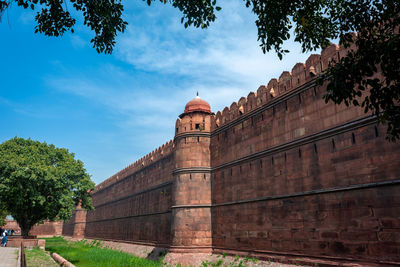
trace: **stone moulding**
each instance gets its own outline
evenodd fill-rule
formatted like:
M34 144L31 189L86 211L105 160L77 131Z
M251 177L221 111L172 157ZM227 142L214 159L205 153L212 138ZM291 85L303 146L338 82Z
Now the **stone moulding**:
M328 188L311 190L310 191L298 192L290 194L279 195L273 196L267 196L258 198L241 200L229 202L212 204L211 206L214 207L227 206L231 205L244 204L263 201L283 199L289 198L306 196L322 194L355 190L380 187L387 186L391 186L400 185L400 179L395 180L385 181L365 184L357 184L339 187Z
M306 144L310 143L326 138L334 136L340 133L342 133L357 129L369 125L376 124L377 120L376 116L371 115L360 119L355 120L351 122L328 129L299 138L295 140L272 147L262 151L257 152L239 159L229 162L224 163L220 165L212 167L212 171L215 171L219 169L240 164L244 162L256 159L277 152L300 146Z
M151 216L163 214L171 213L171 210L165 210L167 211L162 211L149 213L145 213L134 215L125 216L109 218L105 219L97 220L88 221L85 223L92 223L101 222L117 220L125 219L130 218L135 218L140 217Z

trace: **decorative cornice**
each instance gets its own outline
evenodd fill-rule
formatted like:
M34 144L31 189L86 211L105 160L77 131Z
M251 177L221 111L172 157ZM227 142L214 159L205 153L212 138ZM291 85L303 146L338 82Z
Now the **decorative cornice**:
M362 184L350 185L342 187L338 187L312 190L308 191L300 192L289 194L285 194L273 196L267 196L258 198L242 200L237 201L214 204L213 203L212 207L226 206L233 205L264 201L273 200L283 199L297 197L322 194L338 192L371 188L387 186L400 185L400 179L396 179L398 180L385 181L373 183Z
M188 173L210 173L212 171L211 167L190 167L186 168L180 168L173 170L172 174L175 175L175 174Z
M182 133L175 135L174 140L174 142L182 138L187 137L211 137L211 132L208 132L200 131L198 132L190 132Z
M108 221L124 219L131 218L139 217L150 216L159 215L164 214L171 213L171 210L167 210L165 211L156 212L150 213L146 213L135 215L126 216L110 218L106 219L96 220L88 221L85 223L92 223Z
M196 204L192 205L176 205L171 207L171 209L188 208L211 208L212 206L212 204Z

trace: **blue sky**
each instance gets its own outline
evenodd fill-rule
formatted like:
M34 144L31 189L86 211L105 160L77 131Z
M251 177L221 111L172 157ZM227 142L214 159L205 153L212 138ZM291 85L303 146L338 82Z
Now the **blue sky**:
M260 85L267 84L270 79L279 77L283 70L290 70L298 62L304 62L310 54L301 54L299 45L289 41L286 46L291 52L280 61L274 52L263 54L257 41L257 30L254 22L256 18L241 0L219 1L223 11L217 12L217 20L206 30L191 28L185 29L180 22L181 14L171 6L155 2L150 8L144 1L125 1L125 18L129 24L126 32L118 37L114 53L110 55L97 54L90 44L92 33L78 21L74 34L67 33L61 38L52 38L34 33L34 12L22 9L14 4L4 15L0 24L1 37L0 94L0 143L16 136L43 141L67 148L83 161L96 184L100 182L173 138L175 120L183 111L185 105L199 91L200 96L209 102L213 111L217 112L251 91L256 91Z

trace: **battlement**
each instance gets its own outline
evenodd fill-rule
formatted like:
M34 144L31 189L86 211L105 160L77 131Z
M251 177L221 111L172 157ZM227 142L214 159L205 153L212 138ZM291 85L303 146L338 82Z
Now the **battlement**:
M136 172L168 155L172 153L174 149L174 143L172 139L166 143L129 165L117 173L113 175L104 181L97 185L93 193L100 190L110 186L119 180L124 178Z
M354 49L354 47L346 48L333 44L323 50L320 55L318 54L311 54L305 63L296 63L293 67L291 71L283 71L279 78L270 80L267 85L261 85L256 92L250 92L247 97L241 97L238 102L234 102L229 107L225 107L222 111L218 111L213 117L212 124L212 131L217 129L222 126L241 117L243 115L250 112L255 109L270 102L275 99L287 94L300 88L307 83L314 81L318 74L326 70L332 61L336 62L346 55L348 51Z

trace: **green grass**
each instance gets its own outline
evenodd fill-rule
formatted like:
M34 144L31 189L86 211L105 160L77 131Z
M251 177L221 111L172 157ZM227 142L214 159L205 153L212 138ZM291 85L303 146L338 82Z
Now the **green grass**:
M52 260L49 254L38 247L34 247L33 249L25 249L26 260L27 262L27 266L32 267L57 267L59 266L56 262Z
M150 267L157 267L162 266L162 263L137 257L130 254L101 247L100 241L87 242L89 241L84 240L76 242L69 242L61 237L54 237L52 238L46 238L46 250L51 253L55 252L70 262L78 267L82 266L83 267L103 267L126 266L135 266L139 267L143 266Z

